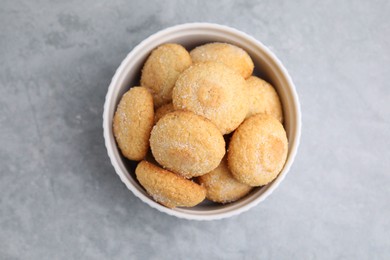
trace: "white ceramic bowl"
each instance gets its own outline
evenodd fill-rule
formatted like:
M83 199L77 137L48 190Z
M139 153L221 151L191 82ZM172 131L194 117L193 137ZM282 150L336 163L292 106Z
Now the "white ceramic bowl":
M136 46L123 61L117 70L110 84L104 105L103 124L105 143L111 162L123 183L139 198L150 206L170 215L186 219L201 220L209 220L225 218L244 212L258 204L274 191L284 178L292 165L299 143L301 128L301 117L299 101L294 85L287 71L282 64L270 50L261 43L252 37L235 29L215 24L205 23L190 23L171 27L158 32L149 37ZM140 71L145 60L153 49L162 44L168 42L181 44L189 50L196 46L209 42L226 42L239 46L248 52L255 64L255 74L272 83L280 96L284 112L284 124L289 142L289 147L287 160L283 169L276 179L271 183L261 188L257 188L248 195L240 200L230 204L222 205L206 202L192 208L183 208L169 209L155 202L144 190L136 180L134 172L136 164L124 159L118 149L112 131L112 120L117 105L122 95L132 86L139 84Z

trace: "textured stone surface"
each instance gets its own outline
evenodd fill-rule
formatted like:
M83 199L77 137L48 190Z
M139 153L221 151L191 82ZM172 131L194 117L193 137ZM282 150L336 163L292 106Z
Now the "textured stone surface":
M90 1L29 1L1 0L0 9L0 259L240 259L388 259L390 252L390 176L389 172L390 108L390 1L201 1ZM295 81L302 105L303 119L303 134L299 154L291 171L278 190L269 198L251 211L230 219L210 222L193 222L179 219L160 213L144 204L127 190L116 175L107 157L102 137L101 118L105 93L114 71L128 52L145 37L167 26L192 21L215 22L235 27L248 33L270 46L284 63Z

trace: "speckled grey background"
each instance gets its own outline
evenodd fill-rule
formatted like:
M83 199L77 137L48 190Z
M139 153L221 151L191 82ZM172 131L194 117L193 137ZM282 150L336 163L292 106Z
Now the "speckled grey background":
M390 1L385 1L123 1L28 1L0 0L0 259L385 259L390 258L390 151ZM105 94L111 78L123 58L142 39L165 27L192 21L214 22L235 27L252 35L273 49L291 73L301 100L303 117L303 135L298 157L288 176L277 191L265 201L252 210L237 217L220 221L196 222L182 220L160 213L141 202L121 183L107 157L102 136L102 111Z

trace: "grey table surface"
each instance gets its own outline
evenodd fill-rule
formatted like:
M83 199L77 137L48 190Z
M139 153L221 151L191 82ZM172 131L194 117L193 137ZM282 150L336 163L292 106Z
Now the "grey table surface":
M385 259L390 259L390 151L390 1L123 1L30 1L0 0L0 259ZM102 115L104 98L111 78L124 56L144 38L165 27L193 21L214 22L234 27L252 35L271 48L287 67L297 87L303 114L303 132L298 156L285 181L266 201L242 215L221 221L197 222L178 219L158 212L140 201L121 183L109 161L102 137Z

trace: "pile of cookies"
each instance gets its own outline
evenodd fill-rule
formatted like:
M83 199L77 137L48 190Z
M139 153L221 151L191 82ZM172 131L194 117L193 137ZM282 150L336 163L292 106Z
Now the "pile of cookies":
M139 182L154 200L167 207L192 207L207 199L219 203L233 202L247 195L253 187L265 185L274 180L282 169L287 158L288 142L283 124L283 111L277 92L269 83L253 75L254 64L247 52L236 46L225 43L211 43L199 46L189 52L182 45L168 43L160 46L153 51L144 64L141 75L140 86L133 87L122 96L113 119L113 132L123 156L131 160L140 161L135 172Z

